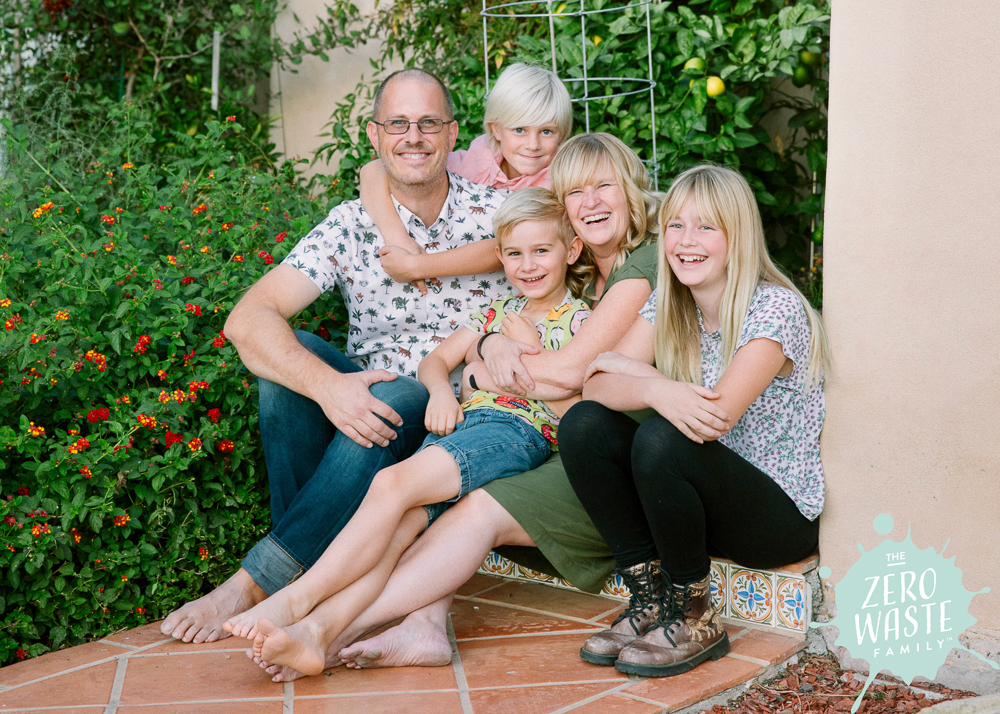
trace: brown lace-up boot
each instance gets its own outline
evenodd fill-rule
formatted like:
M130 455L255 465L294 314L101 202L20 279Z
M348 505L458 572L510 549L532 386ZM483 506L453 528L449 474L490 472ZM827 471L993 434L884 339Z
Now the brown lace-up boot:
M719 615L712 604L710 589L710 574L696 582L681 586L672 585L668 575L663 571L663 588L672 597L662 596L659 620L641 637L635 640L620 652L616 665L618 671L650 677L673 676L690 670L706 659L717 660L729 652L729 641Z
M615 620L612 627L590 637L581 649L580 654L585 661L601 665L614 665L621 650L641 635L656 622L659 614L659 603L662 585L658 560L638 564L627 569L616 569L630 592L629 606Z

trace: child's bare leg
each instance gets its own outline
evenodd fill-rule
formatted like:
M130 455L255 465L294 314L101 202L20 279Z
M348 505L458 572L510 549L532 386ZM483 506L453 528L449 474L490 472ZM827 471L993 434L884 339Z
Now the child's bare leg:
M403 551L425 528L428 514L421 506L409 510L404 516L383 557L373 569L344 589L320 603L309 615L284 629L263 616L256 624L258 630L252 647L254 657L263 661L265 668L274 664L289 666L305 674L317 674L326 668L326 653L329 646L343 630L378 597Z
M386 552L405 513L416 505L440 502L453 497L460 492L461 478L458 464L443 448L432 445L410 458L380 471L375 477L357 512L316 563L300 578L251 609L228 620L223 626L227 632L251 639L257 635L256 624L258 619L266 618L279 627L289 625L303 618L320 602L349 585L375 567Z
M516 520L485 491L476 490L464 497L453 507L443 514L411 548L407 549L377 600L340 635L331 647L342 646L341 659L367 667L393 666L401 661L432 664L442 656L423 649L426 642L441 641L435 633L444 631L448 605L440 606L441 598L448 598L474 574L492 548L502 544L533 546L533 541ZM405 622L366 642L352 643L378 626L409 613L414 613ZM414 661L427 656L427 661ZM383 654L376 656L375 649Z

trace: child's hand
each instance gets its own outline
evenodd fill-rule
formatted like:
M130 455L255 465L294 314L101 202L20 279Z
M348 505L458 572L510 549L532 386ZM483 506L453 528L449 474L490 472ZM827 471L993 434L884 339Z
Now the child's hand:
M455 425L464 421L464 416L459 404L449 389L446 391L432 392L425 413L425 429L439 436L446 436L454 431Z
M382 266L390 278L398 282L409 282L420 291L421 295L427 295L427 289L424 280L416 277L417 256L425 254L423 249L411 239L406 238L410 245L406 246L388 244L379 251Z
M505 337L528 345L542 347L541 339L539 335L535 324L529 320L514 312L506 312L501 324L500 331Z

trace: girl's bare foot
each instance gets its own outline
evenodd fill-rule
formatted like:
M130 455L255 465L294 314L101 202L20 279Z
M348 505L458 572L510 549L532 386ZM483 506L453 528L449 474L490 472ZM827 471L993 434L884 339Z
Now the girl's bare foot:
M261 618L256 625L258 633L254 641L253 650L255 657L270 665L282 665L290 667L307 676L319 675L326 667L326 645L320 638L322 631L305 620L285 628L279 627L266 618Z
M212 642L229 636L229 632L223 629L223 624L226 620L255 606L267 597L266 593L254 582L247 571L241 568L236 574L209 594L186 604L169 614L160 627L161 633L186 642Z
M257 622L261 619L269 620L274 627L283 627L292 624L308 613L308 609L301 615L295 599L288 593L286 588L259 603L244 612L234 615L221 625L227 633L253 640L258 634Z
M427 620L408 617L404 622L368 640L361 641L341 650L339 656L348 667L356 669L403 666L442 666L450 664L452 659L452 649L444 628Z

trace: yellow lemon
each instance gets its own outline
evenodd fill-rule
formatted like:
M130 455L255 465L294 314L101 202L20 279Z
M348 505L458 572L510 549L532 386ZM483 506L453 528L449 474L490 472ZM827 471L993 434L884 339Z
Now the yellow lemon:
M705 66L704 62L701 58L695 57L688 60L684 65L683 69L692 69L698 71L703 71Z
M722 94L725 90L725 84L721 78L717 76L710 76L707 80L707 93L709 97L715 97Z
M555 12L555 14L560 14L564 11L567 6L567 3L561 3L557 8Z
M594 45L596 46L600 44L603 40L600 36L595 35L593 38Z

